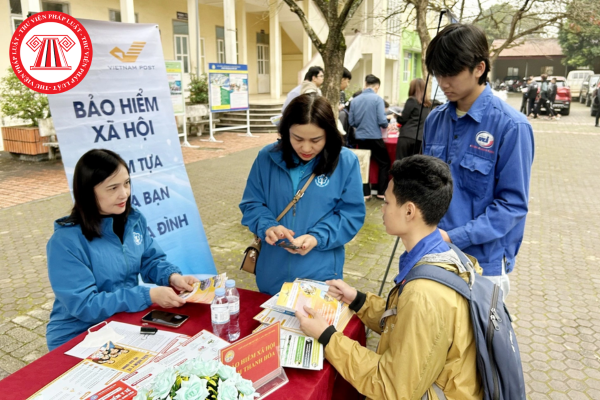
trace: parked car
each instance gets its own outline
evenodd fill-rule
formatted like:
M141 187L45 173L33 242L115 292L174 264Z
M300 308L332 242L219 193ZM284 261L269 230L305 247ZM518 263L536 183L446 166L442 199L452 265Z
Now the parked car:
M580 96L580 103L584 103L588 108L591 104L591 96L592 92L600 80L600 74L593 74L595 75L590 75L584 81L582 85Z
M557 92L556 98L553 104L553 108L555 112L559 112L563 115L569 115L571 102L572 100L570 88L567 86L565 78L561 76L549 76L547 80L550 82L552 78L556 78ZM539 100L539 94L542 80L540 76L538 76L533 78L538 84L538 96L536 99L536 107ZM541 109L547 112L547 110L543 106Z
M566 81L568 86L571 90L571 94L573 98L579 98L580 96L582 84L589 75L593 75L595 71L589 70L573 70L568 73Z
M591 105L590 109L591 116L595 117L596 116L596 112L600 112L600 110L598 110L599 106L595 104L594 103L595 98L599 96L600 96L600 80L596 85L595 89L592 90L591 98L590 103L591 101Z

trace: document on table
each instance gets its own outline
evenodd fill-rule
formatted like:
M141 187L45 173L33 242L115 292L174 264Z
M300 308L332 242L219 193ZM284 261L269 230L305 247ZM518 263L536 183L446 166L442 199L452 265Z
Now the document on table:
M159 353L167 347L172 347L177 341L179 337L187 338L187 336L166 331L158 330L156 334L152 335L144 335L140 333L140 326L133 325L114 321L112 321L100 329L105 329L110 328L124 338L118 340L116 344L143 350L154 353ZM64 353L67 355L83 359L87 358L97 350L99 346L91 347L82 347L81 343Z
M302 334L302 331L300 329L300 322L296 317L292 316L269 309L264 309L253 318L258 321L262 324L266 324L270 325L280 321L281 329L288 330L297 333Z
M322 345L316 340L312 338L287 331L280 330L280 357L281 365L285 367L314 370L322 370L323 366L324 350Z

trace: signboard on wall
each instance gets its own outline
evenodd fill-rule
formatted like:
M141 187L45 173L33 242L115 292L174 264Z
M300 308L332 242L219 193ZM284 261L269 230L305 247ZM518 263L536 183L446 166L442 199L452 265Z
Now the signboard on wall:
M248 72L248 66L239 64L227 64L209 63L209 100L211 112L238 111L249 110Z
M181 61L165 61L168 82L173 109L175 115L183 115L185 111L185 102L182 85L182 76L183 70Z

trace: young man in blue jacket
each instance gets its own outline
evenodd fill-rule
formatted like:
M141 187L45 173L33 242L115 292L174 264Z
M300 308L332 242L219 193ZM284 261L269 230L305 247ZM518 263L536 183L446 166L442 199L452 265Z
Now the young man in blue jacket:
M509 293L510 285L507 274L514 269L516 256L523 238L526 214L528 210L529 185L534 152L533 130L524 116L495 96L485 81L490 68L488 44L484 32L472 25L450 24L434 38L427 49L426 58L427 69L437 80L449 102L433 110L424 124L424 154L438 157L449 164L454 181L454 195L448 211L438 226L445 240L452 243L478 260L485 276L501 286L505 297Z
M365 79L365 87L360 96L353 100L349 115L349 124L356 128L355 135L356 143L359 149L371 150L371 160L377 163L379 169L377 195L378 198L383 199L386 191L389 178L389 169L391 164L388 152L384 142L382 138L381 129L387 127L389 123L385 114L385 109L384 100L377 95L380 85L380 79L370 73ZM364 184L363 189L365 200L371 199L371 191L370 184Z

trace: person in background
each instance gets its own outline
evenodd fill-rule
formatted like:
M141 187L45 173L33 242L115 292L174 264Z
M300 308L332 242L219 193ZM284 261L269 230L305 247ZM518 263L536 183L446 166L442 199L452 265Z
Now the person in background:
M524 115L528 115L527 112L527 92L528 82L526 78L524 78L521 86L520 89L522 93L522 101L520 110Z
M382 137L381 128L387 129L388 121L385 112L384 100L377 95L380 85L380 79L370 73L365 79L365 87L362 91L361 95L353 100L351 109L349 115L349 121L350 125L356 128L355 134L356 144L359 149L371 150L371 161L378 164L379 170L377 193L377 198L383 199L385 191L387 187L390 164L390 159L384 142ZM363 192L365 201L371 199L371 188L369 182L363 186Z
M600 119L600 89L597 87L595 90L596 94L593 98L594 104L596 108L596 114L595 127L600 127L599 123Z
M351 73L348 69L344 67L343 71L343 75L340 84L340 103L339 110L342 110L345 106L346 100L346 96L345 91L348 87L352 78L352 74Z
M560 119L560 114L558 113L554 113L553 106L555 100L557 95L557 82L556 78L552 78L551 81L548 91L548 104L549 112L550 110L552 115L550 118L553 119L551 120Z
M534 139L531 125L521 113L493 95L490 87L485 84L485 79L490 70L488 43L484 32L476 26L467 24L449 24L429 44L426 54L426 65L429 72L436 77L449 102L431 111L425 123L423 144L424 154L437 157L449 164L454 181L454 194L449 209L438 225L445 241L451 242L463 251L474 256L482 266L484 276L501 287L505 297L509 294L510 285L508 275L515 267L516 257L523 239L526 217L528 211L529 189L534 151Z
M538 86L532 76L528 80L528 85L526 90L527 102L528 100L527 115L532 118L535 107L535 101L538 94Z
M542 107L546 108L546 109L550 118L556 117L552 108L549 104L550 84L547 79L547 75L542 73L541 78L542 82L539 86L540 90L539 91L539 98L538 103L534 110L533 114L533 118L537 119Z
M297 86L289 92L284 103L282 107L282 115L290 102L301 94L302 85L306 82L311 82L315 84L318 89L322 86L324 79L324 71L322 67L318 66L313 66L308 69L305 75L304 80L301 84Z
M73 179L73 189L74 205L70 216L58 219L55 223L55 230L47 245L48 275L55 297L54 304L47 327L46 338L49 350L53 350L94 325L120 312L139 312L154 304L167 308L182 306L185 302L175 291L188 291L193 289L192 284L198 280L191 276L182 276L179 268L168 262L165 254L149 234L147 221L141 212L131 206L131 192L129 171L126 162L117 154L109 150L93 149L84 154L76 164ZM141 273L144 282L160 285L153 288L138 285L138 277Z
M342 137L338 131L333 110L326 98L306 93L294 99L286 109L279 126L281 140L265 147L259 152L250 172L240 205L243 224L264 242L256 266L256 283L261 292L273 295L279 292L283 283L292 281L297 278L307 278L321 281L342 277L345 258L344 245L354 237L363 225L366 211L362 195L362 181L359 162L355 154L343 146ZM312 174L316 174L301 198L289 212L278 222L276 218L286 207L298 191L302 189ZM284 241L297 247L293 249L278 246Z
M423 103L423 97L425 93L425 81L420 78L411 80L409 88L409 97L406 102L402 111L401 115L397 117L397 121L401 126L396 149L396 160L400 160L411 155L415 154L415 148L417 153L420 151L423 137L423 129L425 121L431 110L432 102L426 95Z

